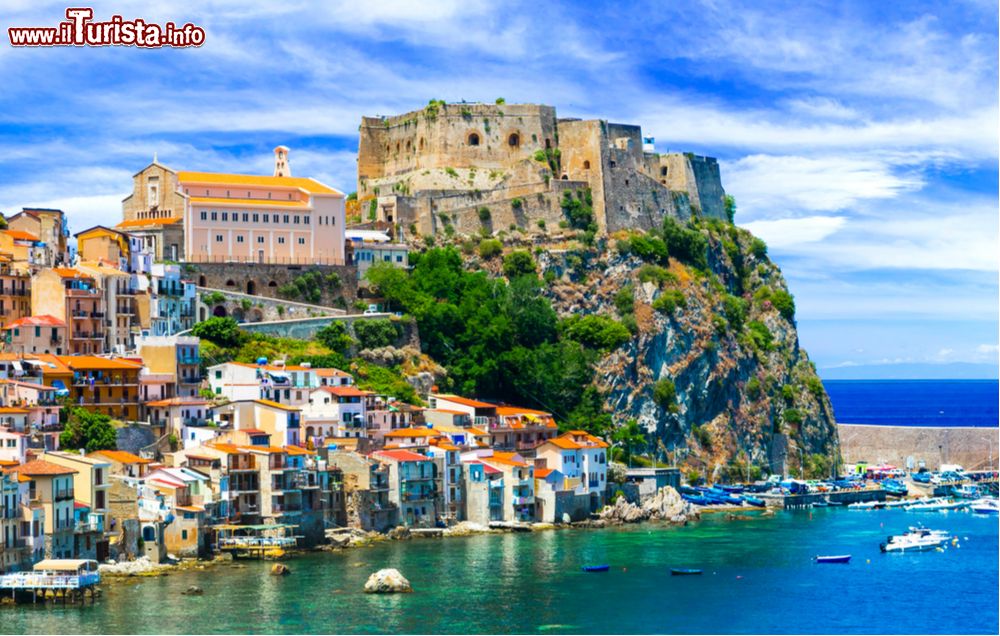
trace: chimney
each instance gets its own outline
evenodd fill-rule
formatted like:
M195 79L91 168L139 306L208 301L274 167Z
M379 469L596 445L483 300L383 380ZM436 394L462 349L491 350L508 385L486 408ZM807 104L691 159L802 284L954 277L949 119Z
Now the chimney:
M291 172L288 160L289 148L285 146L279 146L274 149L275 159L274 177L291 177Z

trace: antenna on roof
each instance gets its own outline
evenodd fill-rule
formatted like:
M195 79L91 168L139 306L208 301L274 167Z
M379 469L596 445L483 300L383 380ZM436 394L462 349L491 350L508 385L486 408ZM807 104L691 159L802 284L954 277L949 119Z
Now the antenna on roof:
M157 163L157 154L155 150L154 152L153 159L153 163Z

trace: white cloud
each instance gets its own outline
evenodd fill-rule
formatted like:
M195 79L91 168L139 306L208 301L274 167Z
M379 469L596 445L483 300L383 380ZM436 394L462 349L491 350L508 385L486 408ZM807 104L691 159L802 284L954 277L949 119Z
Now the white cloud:
M764 220L741 224L740 225L762 239L773 249L778 249L812 243L823 240L841 228L846 221L846 217L828 216L813 216L809 217L770 220Z

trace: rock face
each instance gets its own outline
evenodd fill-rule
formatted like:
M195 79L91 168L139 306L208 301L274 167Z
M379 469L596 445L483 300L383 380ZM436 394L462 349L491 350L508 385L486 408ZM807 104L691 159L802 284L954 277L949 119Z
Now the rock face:
M284 564L280 563L275 563L270 570L270 574L276 576L285 576L291 574L290 568Z
M393 568L389 568L380 570L372 574L365 583L364 590L365 593L408 593L413 591L410 582L397 570Z
M605 507L600 513L600 518L611 523L634 523L644 521L666 521L672 523L682 524L699 516L697 510L690 504L684 501L676 490L666 485L640 505L626 501L624 497L620 497L611 505Z
M833 463L839 455L838 434L829 400L805 351L800 348L794 320L794 305L780 270L766 257L766 246L745 231L728 224L702 221L695 229L707 243L707 266L700 270L675 258L642 261L622 243L580 250L542 251L538 256L540 268L552 283L546 289L559 316L592 314L625 319L620 307L631 305L629 320L635 320L634 337L599 361L596 382L618 424L634 417L645 430L647 446L641 450L712 480L747 469L747 464L780 472L784 463L792 472L813 464L815 474L823 462ZM671 390L654 394L657 383Z

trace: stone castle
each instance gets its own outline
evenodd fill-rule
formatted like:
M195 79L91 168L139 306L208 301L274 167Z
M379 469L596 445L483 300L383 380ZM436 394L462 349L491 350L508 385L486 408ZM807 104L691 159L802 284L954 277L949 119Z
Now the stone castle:
M580 200L592 200L592 220L601 235L627 229L648 229L659 226L666 215L685 220L693 214L725 219L725 196L716 159L684 153L657 154L643 139L640 127L597 120L559 119L553 106L529 104L448 104L432 101L426 108L391 117L364 117L360 126L357 191L362 219L393 225L404 235L431 235L452 229L459 233L497 232L515 226L524 233L546 232L571 224L566 210L567 192Z

